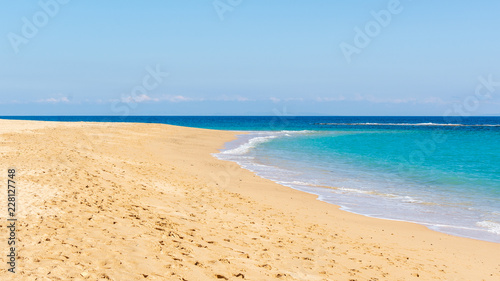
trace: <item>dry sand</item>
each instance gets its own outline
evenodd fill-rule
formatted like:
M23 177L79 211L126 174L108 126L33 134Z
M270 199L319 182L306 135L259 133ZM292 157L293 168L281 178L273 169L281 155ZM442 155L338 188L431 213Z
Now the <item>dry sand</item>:
M0 120L0 182L4 183L0 198L0 234L1 263L0 280L287 280L500 280L500 245L442 234L414 224L368 218L338 210L336 206L317 201L315 196L290 189L258 177L233 163L217 160L210 155L234 137L236 133L151 124L61 123ZM6 225L7 169L10 165L17 167L18 211L18 262L16 275L7 272L7 230Z

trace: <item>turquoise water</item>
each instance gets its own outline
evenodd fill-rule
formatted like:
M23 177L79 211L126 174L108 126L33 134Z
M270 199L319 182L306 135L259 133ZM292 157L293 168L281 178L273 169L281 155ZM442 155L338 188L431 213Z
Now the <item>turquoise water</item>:
M219 158L235 161L260 175L290 187L319 195L321 200L339 205L345 210L373 217L415 222L425 225L432 229L450 234L496 242L500 242L500 129L491 124L468 126L459 126L432 125L404 126L392 124L382 127L350 124L351 128L331 128L327 131L321 130L266 132L257 132L241 137L238 144L229 144L228 149L219 154Z
M233 161L261 176L293 188L319 195L319 199L340 206L345 210L374 217L420 223L432 229L451 234L500 243L500 117L453 118L433 117L294 117L286 116L252 117L81 117L13 117L19 119L64 121L125 122L162 123L202 128L249 131L237 140L227 144L225 149L215 156L221 159Z

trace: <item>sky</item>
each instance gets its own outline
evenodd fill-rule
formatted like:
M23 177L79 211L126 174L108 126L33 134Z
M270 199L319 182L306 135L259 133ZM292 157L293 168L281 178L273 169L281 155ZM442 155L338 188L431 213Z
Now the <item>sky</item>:
M489 0L467 1L396 0L346 1L322 0L176 0L124 1L68 0L14 1L0 0L0 116L15 115L317 115L412 115L416 116L469 115L500 115L500 15L500 1Z

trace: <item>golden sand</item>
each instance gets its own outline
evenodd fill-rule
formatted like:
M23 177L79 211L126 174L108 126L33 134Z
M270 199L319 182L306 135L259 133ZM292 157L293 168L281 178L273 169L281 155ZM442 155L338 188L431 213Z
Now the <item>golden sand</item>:
M341 211L336 206L316 200L316 196L297 191L258 177L233 163L217 160L211 155L226 142L235 138L236 133L151 124L65 123L0 120L0 182L4 183L0 193L0 235L1 262L0 280L284 280L500 280L500 244L486 242L452 236L432 231L420 225L369 218ZM17 170L17 246L18 255L15 274L7 272L7 169L13 165Z

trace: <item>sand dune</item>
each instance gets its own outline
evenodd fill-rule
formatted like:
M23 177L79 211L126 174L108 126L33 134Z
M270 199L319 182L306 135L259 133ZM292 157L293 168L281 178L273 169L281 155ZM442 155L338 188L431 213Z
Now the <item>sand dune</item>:
M2 182L6 183L8 167L15 166L17 170L18 200L18 248L17 274L7 272L7 198L6 185L0 194L0 233L1 260L0 280L296 280L500 280L500 245L437 233L419 225L368 218L341 211L335 206L317 201L315 196L290 189L258 177L233 163L216 160L210 154L235 137L235 133L150 124L71 123L14 121L0 120L0 149Z

